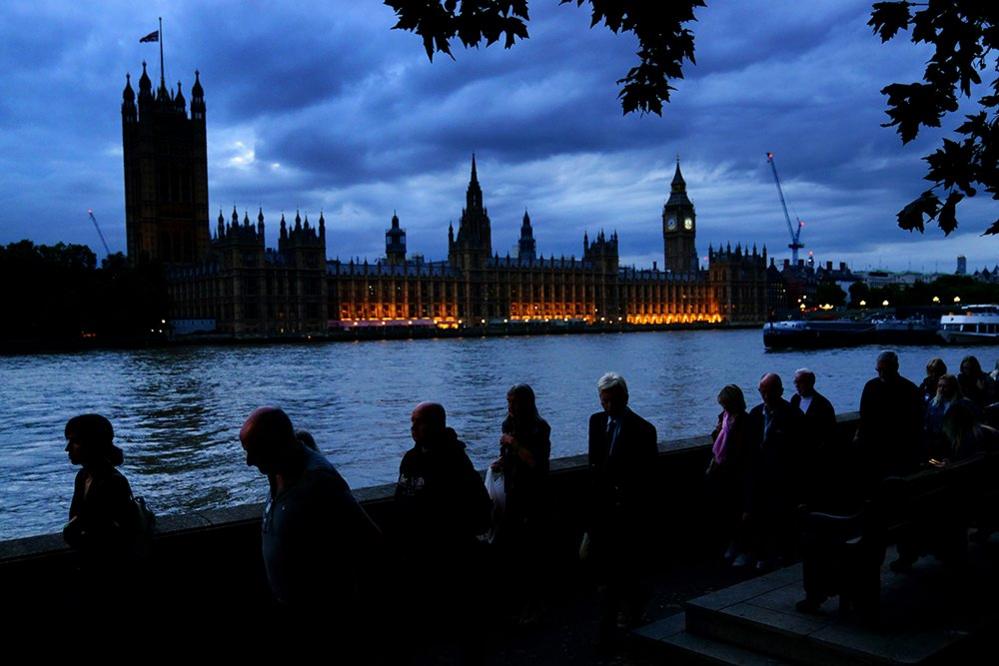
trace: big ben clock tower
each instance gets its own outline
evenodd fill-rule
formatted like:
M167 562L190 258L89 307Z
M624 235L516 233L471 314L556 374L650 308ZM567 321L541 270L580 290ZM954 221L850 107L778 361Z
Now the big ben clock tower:
M685 183L680 170L679 159L677 159L676 171L671 184L671 194L663 209L663 229L665 264L666 269L675 273L697 271L698 263L695 245L696 223L696 214L692 203L687 196Z

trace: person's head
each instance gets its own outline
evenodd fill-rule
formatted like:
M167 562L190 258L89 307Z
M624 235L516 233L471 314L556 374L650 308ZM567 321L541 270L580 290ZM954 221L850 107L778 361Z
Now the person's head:
M535 395L533 390L528 384L516 384L509 389L507 393L508 413L509 417L517 421L523 422L538 418Z
M426 445L440 438L446 430L446 413L444 407L438 403L430 402L422 402L415 407L411 415L411 434L414 441L417 445Z
M976 357L972 355L970 355L963 358L960 365L960 374L973 377L977 377L982 374L982 371L980 363Z
M764 404L770 407L779 402L783 393L783 387L781 379L776 373L765 373L762 377L759 383L758 389Z
M877 358L876 363L876 370L881 381L891 381L895 379L899 376L899 362L897 354L893 351L888 350L880 353Z
M318 446L314 438L310 432L305 430L296 430L296 437L302 445L312 450L317 452L319 451Z
M112 445L114 434L112 425L108 419L98 414L91 413L75 416L66 423L64 430L64 435L67 442L65 449L72 464L88 466L104 462L116 466L123 462L123 453L120 448Z
M239 435L242 446L246 453L246 465L257 467L262 474L269 475L288 472L296 454L300 454L302 445L298 438L290 419L284 411L275 407L260 407L252 412L242 427Z
M727 412L731 414L737 414L746 411L746 405L744 395L741 389L737 385L731 384L723 387L719 393L717 399L720 406Z
M623 377L615 372L608 372L599 379L597 385L601 405L607 414L613 416L617 416L624 412L627 406L629 397L627 385Z
M941 358L937 357L929 361L926 366L926 373L928 377L934 377L938 378L947 373L947 367L944 361Z
M795 372L793 379L793 383L798 394L805 398L810 397L814 392L814 387L816 379L814 372L806 368L801 368Z
M945 374L938 379L937 384L937 397L938 401L942 401L949 402L961 397L961 393L958 380L956 376L951 374Z

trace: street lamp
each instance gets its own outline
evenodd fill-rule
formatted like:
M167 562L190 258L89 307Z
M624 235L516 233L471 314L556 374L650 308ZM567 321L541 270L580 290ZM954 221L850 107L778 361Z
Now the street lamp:
M886 298L884 301L883 299L882 305L883 307L887 307L889 304L889 302Z
M866 304L866 300L861 300L858 304L862 307L866 307L867 303Z
M961 300L959 296L955 296L953 300L955 304L956 303L960 303Z
M934 296L931 301L935 304L939 304L940 303L940 299L938 296Z

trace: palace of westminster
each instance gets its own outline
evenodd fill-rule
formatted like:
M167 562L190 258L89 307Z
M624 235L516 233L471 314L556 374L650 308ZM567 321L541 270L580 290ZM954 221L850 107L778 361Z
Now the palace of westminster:
M768 266L766 248L709 249L707 270L700 268L695 247L697 219L678 163L662 213L664 269L619 266L618 234L583 236L582 257L545 257L537 252L530 217L524 212L516 256L498 256L491 243L491 224L472 156L470 179L458 228L448 230L448 258L435 262L407 256L406 233L395 214L385 235L385 255L374 262L327 260L326 221L322 213L313 225L298 214L290 222L281 217L278 248L266 248L262 210L252 222L245 211L241 220L235 208L228 219L220 212L212 232L209 216L205 93L196 71L189 106L180 88L168 90L162 78L156 91L143 65L137 96L127 79L122 104L127 250L130 262L159 261L167 267L172 322L177 332L205 331L239 337L323 334L331 329L355 326L433 326L451 328L520 321L565 321L646 325L761 322L785 300L785 288L772 260Z

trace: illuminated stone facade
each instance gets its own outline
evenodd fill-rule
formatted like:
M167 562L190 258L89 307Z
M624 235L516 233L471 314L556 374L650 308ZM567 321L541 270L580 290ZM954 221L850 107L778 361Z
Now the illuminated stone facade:
M663 209L664 269L619 266L618 234L584 234L581 258L538 254L529 213L523 214L516 256L500 256L492 250L490 221L474 159L458 230L448 229L448 259L430 262L406 255L406 233L395 214L385 235L385 256L373 262L327 260L326 220L321 214L315 227L297 214L293 226L281 218L278 249L265 247L265 219L261 211L253 224L245 211L241 222L235 208L228 222L221 213L210 239L207 220L207 168L201 168L205 152L204 92L198 80L192 90L191 118L187 117L183 95L162 90L152 99L148 77L143 73L137 113L134 94L127 83L122 108L125 149L126 215L131 261L159 261L167 265L175 332L209 331L240 337L321 335L334 328L366 326L463 327L526 321L653 325L762 322L773 308L775 271L768 271L766 253L742 248L708 249L708 270L700 269L696 249L696 213L678 164Z

